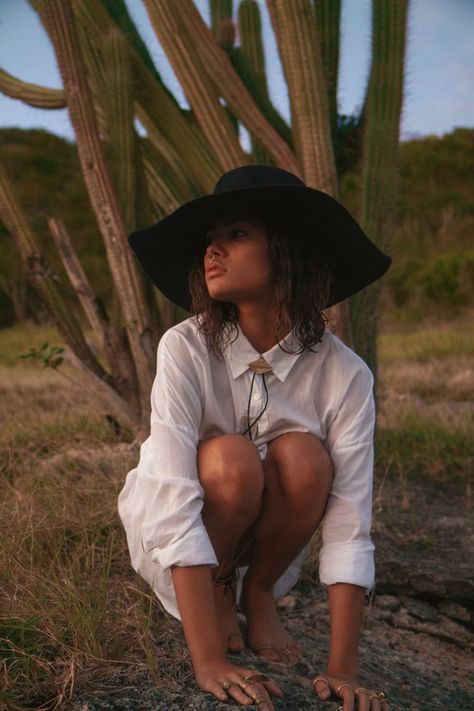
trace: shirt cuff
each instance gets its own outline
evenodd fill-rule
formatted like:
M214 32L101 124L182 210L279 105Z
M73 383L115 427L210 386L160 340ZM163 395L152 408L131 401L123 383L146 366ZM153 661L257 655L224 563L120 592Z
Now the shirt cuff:
M152 560L159 565L163 571L174 565L182 567L186 566L205 565L218 565L218 561L206 530L204 526L190 529L183 538L169 545L163 549L156 547L150 551Z
M351 541L342 543L333 543L324 545L320 552L320 566L319 571L321 584L326 586L337 583L348 583L365 588L367 592L373 588L375 576L374 551L375 547L371 541Z

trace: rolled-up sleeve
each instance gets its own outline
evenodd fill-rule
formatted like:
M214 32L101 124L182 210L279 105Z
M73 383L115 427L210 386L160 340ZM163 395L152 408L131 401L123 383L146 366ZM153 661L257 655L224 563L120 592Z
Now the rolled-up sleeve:
M133 567L140 572L144 556L155 563L162 572L174 565L182 566L210 564L215 565L218 561L201 517L204 491L198 477L196 454L202 410L199 380L195 367L181 336L169 331L160 340L157 357L157 371L151 394L151 435L143 445L138 467L130 472L119 498L119 512L127 534Z
M334 464L335 476L322 527L322 547L320 553L320 580L325 586L340 582L350 583L370 590L374 583L374 547L370 536L372 509L372 489L373 477L375 408L373 392L373 376L368 367L361 360L359 367L344 387L341 395L339 408L328 430L326 446Z

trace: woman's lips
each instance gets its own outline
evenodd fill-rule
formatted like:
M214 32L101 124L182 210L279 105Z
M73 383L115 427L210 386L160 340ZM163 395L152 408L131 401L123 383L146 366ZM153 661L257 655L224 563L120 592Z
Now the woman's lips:
M218 275L226 272L227 270L221 267L216 266L211 268L207 271L206 277L210 277L216 276Z

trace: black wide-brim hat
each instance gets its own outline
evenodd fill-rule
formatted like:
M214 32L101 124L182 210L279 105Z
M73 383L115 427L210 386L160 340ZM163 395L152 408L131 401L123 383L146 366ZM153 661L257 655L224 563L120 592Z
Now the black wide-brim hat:
M228 171L219 179L212 194L194 199L182 205L171 214L150 227L133 232L129 237L129 242L146 274L162 293L174 303L189 311L192 302L188 288L188 275L198 255L203 255L206 247L205 234L215 221L227 215L243 213L270 214L272 218L280 216L287 224L294 222L303 225L308 242L325 261L331 274L332 284L327 308L349 297L375 281L385 273L391 264L391 258L379 250L365 234L350 213L336 200L324 192L308 187L295 175L279 168L263 165L247 165Z

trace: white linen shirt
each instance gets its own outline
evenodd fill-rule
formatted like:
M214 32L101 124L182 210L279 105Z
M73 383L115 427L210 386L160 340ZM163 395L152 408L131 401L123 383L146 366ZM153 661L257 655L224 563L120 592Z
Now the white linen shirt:
M262 461L269 442L285 432L296 431L313 433L322 441L334 463L335 475L323 521L319 574L322 585L345 582L371 589L374 581L374 548L370 536L372 501L374 406L372 373L363 360L326 328L321 343L297 355L285 353L277 344L265 353L259 354L237 326L238 338L225 349L222 361L205 345L204 337L197 331L197 317L193 316L169 329L160 340L157 356L157 371L151 394L151 434L141 446L138 466L129 472L118 500L119 514L125 529L133 567L151 586L167 611L180 620L171 573L171 566L217 565L218 561L201 516L204 492L198 477L196 451L199 440L228 433L243 433L247 426L247 411L253 371L247 365L262 356L274 369L264 375L268 392L268 407L251 431ZM297 582L306 552L306 546L273 587L275 598L284 595ZM250 405L251 423L259 415L265 403L262 375L256 374ZM299 349L291 331L280 343L288 350ZM241 574L237 594L241 592Z

